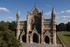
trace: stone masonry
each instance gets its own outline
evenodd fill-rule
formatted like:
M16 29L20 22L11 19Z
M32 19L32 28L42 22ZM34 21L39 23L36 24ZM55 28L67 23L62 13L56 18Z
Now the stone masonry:
M56 19L56 14L53 6L51 13L51 18L49 19L44 19L44 15L42 10L41 12L35 4L33 8L30 12L27 13L27 20L25 21L20 21L20 13L19 9L16 15L17 28L16 29L16 35L17 39L19 39L22 44L22 42L25 43L37 43L42 44L40 43L51 44L56 44L56 21L55 17Z

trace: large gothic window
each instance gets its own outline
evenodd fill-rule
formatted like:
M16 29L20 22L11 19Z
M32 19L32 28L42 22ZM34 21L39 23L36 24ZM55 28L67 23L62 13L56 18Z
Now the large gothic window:
M32 22L32 27L31 25L33 31L35 25L36 30L37 29L39 21L39 18L37 16L33 16L35 17L33 18L31 24Z
M34 23L38 23L39 21L39 19L36 15L33 20Z

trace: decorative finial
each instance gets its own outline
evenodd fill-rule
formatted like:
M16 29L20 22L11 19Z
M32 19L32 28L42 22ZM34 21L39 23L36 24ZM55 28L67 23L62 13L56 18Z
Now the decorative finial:
M36 2L34 4L36 7Z

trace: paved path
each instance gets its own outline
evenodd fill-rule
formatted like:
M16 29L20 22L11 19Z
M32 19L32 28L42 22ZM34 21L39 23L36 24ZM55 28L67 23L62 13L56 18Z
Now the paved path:
M63 47L62 44L57 44L58 47Z
M57 45L49 44L43 44L31 43L24 43L23 42L22 47L57 47Z

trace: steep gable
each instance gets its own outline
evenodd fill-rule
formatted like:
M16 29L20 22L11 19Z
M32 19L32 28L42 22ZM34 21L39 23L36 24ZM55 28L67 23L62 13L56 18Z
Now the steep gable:
M35 4L33 8L30 12L33 13L37 13L41 12Z

